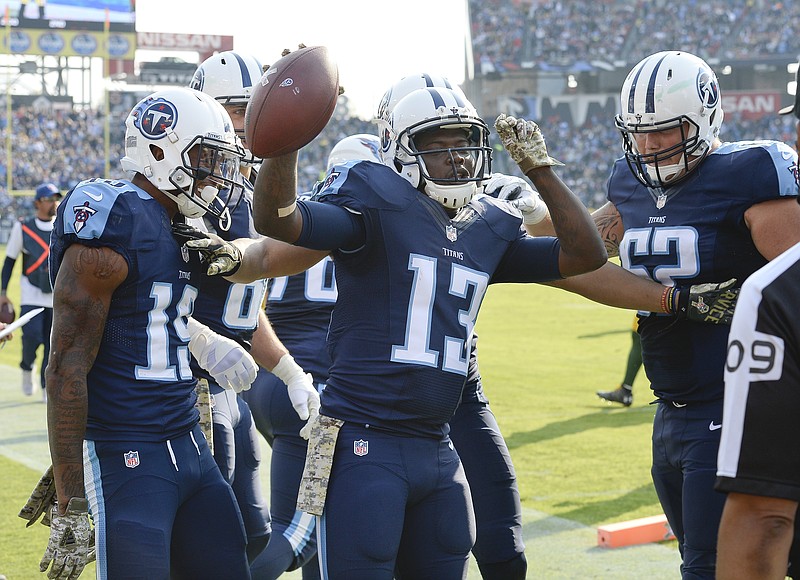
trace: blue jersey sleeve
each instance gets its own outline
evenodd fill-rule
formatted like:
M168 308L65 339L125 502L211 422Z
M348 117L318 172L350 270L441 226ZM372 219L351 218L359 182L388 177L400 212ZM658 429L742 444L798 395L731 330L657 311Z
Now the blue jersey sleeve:
M128 182L96 179L91 179L79 183L66 197L59 206L51 242L50 272L53 285L66 248L75 243L96 247L109 247L124 257L130 269L131 263L129 252L134 221L132 214L133 210L129 205L125 196L121 195L124 191L132 190L140 191Z

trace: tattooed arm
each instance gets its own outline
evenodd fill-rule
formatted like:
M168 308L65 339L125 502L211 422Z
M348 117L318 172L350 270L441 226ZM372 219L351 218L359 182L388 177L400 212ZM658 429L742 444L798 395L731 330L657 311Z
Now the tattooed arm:
M67 248L53 289L54 309L51 352L46 371L48 398L47 417L50 449L60 513L64 513L70 498L85 496L83 473L83 442L86 426L88 404L87 387L87 374L93 365L101 342L113 292L127 277L128 267L122 256L109 248L98 248L75 244Z

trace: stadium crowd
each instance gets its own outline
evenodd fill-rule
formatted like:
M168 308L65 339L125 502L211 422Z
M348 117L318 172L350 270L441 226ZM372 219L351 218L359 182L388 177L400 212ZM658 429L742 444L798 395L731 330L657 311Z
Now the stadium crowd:
M610 63L621 61L631 64L651 53L654 45L687 50L703 58L747 59L757 55L788 55L794 58L796 46L793 42L800 32L800 4L775 0L724 0L667 2L663 0L579 0L568 2L557 0L470 0L469 5L474 63L484 72L532 68L591 67L590 61L600 60ZM736 38L736 43L724 42L728 38Z

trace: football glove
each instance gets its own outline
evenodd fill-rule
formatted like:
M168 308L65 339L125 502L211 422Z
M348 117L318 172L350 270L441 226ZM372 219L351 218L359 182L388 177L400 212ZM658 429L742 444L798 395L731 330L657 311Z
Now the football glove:
M40 572L46 572L49 567L48 578L53 579L73 580L78 578L89 561L90 553L92 549L91 539L93 534L90 523L88 511L88 501L84 498L73 497L69 501L65 515L59 515L57 506L53 505L51 514L50 537L43 557L40 562Z
M672 299L672 309L677 318L706 323L730 325L741 288L734 287L737 279L731 279L723 283L710 283L694 285L687 287L678 287L676 291L677 295Z
M287 385L287 391L293 406L300 419L305 420L311 416L318 413L320 405L320 397L314 385L311 374L306 374L289 353L283 355L278 364L270 371Z
M198 364L208 372L221 387L239 392L249 389L257 374L258 366L250 354L238 343L214 332L206 326L189 317L187 327L191 336L188 347Z
M486 194L507 202L518 209L523 215L523 223L527 225L533 225L542 221L548 213L547 207L539 194L530 187L527 181L518 177L499 174L493 174L486 184L484 189Z
M535 122L501 114L497 118L494 126L506 150L524 173L537 168L548 166L563 166L564 164L549 156L542 133Z
M200 253L202 262L206 269L207 276L229 276L235 273L241 265L242 257L241 251L233 244L224 240L215 234L204 232L184 223L175 223L172 227L173 236L179 243L184 245L189 249Z
M28 521L26 527L33 525L41 516L46 515L41 522L48 526L51 508L56 502L56 492L52 464L42 476L32 492L29 498L18 514L19 517Z

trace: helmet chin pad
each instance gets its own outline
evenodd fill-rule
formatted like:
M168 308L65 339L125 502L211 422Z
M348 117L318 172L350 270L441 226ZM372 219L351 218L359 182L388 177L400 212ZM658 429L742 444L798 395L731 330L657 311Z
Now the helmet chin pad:
M429 197L448 209L459 209L469 203L479 190L476 182L471 182L455 185L442 185L434 182L426 181L424 185L424 191Z

